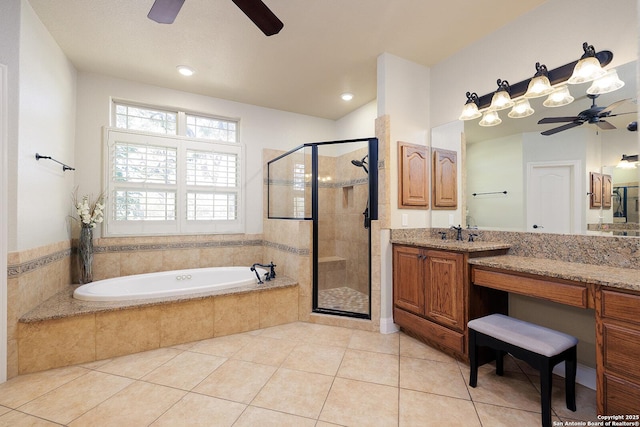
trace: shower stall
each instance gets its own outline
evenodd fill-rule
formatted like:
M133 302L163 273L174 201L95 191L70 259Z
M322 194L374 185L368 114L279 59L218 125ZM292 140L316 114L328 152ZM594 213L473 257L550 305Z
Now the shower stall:
M377 164L378 142L376 138L311 143L300 146L268 162L268 218L273 219L313 220L312 252L313 256L313 312L361 318L371 318L371 241L370 222L377 219Z

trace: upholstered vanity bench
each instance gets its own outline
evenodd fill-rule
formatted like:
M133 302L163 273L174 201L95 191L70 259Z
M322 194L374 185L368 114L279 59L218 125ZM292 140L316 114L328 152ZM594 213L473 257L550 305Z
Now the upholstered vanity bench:
M490 347L496 351L496 375L503 375L503 358L506 353L510 353L515 357L525 361L540 371L542 422L543 427L551 427L551 404L552 370L556 364L566 361L565 378L566 404L568 409L576 411L575 396L575 381L577 362L577 354L576 350L578 341L575 337L550 329L500 314L493 314L468 321L469 335L470 379L469 385L476 388L478 369L478 347L483 346Z

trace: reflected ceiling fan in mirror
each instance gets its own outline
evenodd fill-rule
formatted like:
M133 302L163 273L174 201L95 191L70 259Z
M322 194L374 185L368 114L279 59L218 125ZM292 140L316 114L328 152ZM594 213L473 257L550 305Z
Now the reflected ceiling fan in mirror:
M259 29L267 36L275 35L280 32L284 25L276 15L260 0L232 0ZM172 24L179 12L185 0L155 0L153 5L147 16L150 19L156 22L164 24Z
M630 101L632 99L624 99L616 102L606 107L601 107L596 105L596 99L599 95L588 94L587 97L592 100L592 104L590 108L582 111L576 116L562 117L550 117L539 120L537 124L563 123L569 122L561 126L542 132L540 134L547 136L555 134L581 125L585 123L594 124L601 129L606 130L617 129L614 125L603 119L625 114L635 114L635 112L629 112L618 114L610 114L614 109Z

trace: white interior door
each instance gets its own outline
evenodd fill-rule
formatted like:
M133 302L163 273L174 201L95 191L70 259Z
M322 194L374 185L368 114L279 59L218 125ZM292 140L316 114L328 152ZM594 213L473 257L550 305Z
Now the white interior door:
M551 162L547 163L529 163L527 169L527 232L560 233L566 234L575 232L579 227L580 220L578 206L576 199L577 192L575 187L578 182L576 175L578 168L576 163L566 163Z

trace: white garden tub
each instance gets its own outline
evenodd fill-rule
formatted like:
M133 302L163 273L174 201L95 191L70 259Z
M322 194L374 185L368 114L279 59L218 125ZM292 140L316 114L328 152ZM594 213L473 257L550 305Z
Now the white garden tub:
M189 269L134 275L102 280L80 286L73 293L74 298L87 301L121 301L146 299L203 293L258 283L256 275L249 267L214 267L208 268ZM256 268L260 277L264 277L267 270Z

